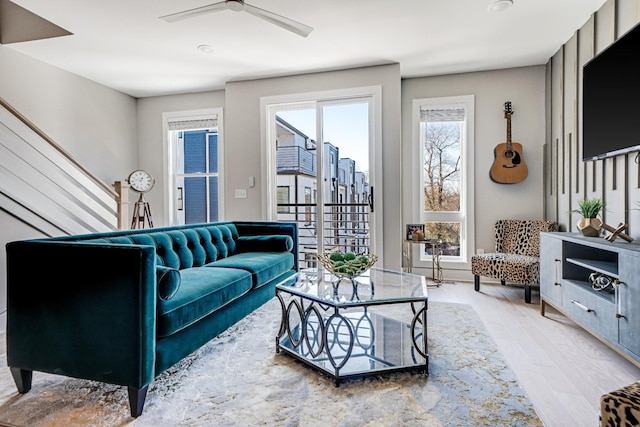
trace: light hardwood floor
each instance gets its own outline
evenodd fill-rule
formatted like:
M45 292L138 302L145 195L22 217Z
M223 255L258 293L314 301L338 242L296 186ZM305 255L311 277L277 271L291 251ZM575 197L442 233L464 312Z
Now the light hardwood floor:
M640 369L549 306L545 317L540 316L539 294L534 290L531 304L524 304L524 292L522 288L482 282L480 292L475 292L472 283L444 283L439 287L429 289L429 300L470 304L476 311L533 404L540 417L547 427L598 427L599 399L601 395L640 379ZM0 333L0 360L6 367L5 336Z
M488 283L481 283L480 292L475 292L472 283L451 283L429 289L429 300L467 303L473 306L517 377L520 384L528 395L540 417L547 427L566 427L599 426L599 400L601 395L636 381L640 380L640 369L570 320L548 306L545 317L540 315L539 294L535 289L532 293L532 304L524 303L524 289L520 287Z

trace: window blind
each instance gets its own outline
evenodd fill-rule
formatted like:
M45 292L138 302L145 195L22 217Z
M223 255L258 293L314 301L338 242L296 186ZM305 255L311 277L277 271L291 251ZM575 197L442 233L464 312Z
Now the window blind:
M424 108L420 108L420 122L457 122L465 120L465 108L448 108L444 109Z
M180 118L169 119L168 124L168 129L171 131L180 131L198 129L205 129L216 128L218 125L218 120L216 115L212 117L195 118L191 118L179 119Z

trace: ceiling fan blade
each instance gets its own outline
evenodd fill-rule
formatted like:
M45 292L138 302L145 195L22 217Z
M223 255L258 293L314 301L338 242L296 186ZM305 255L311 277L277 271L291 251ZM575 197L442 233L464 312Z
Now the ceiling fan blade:
M209 5L191 9L180 12L159 17L168 22L175 22L186 19L205 14L218 11L225 10L227 9L227 5L225 1L220 2Z
M313 30L313 28L304 24L263 9L244 3L244 11L245 11L255 16L265 20L280 27L297 34L303 37L307 37Z

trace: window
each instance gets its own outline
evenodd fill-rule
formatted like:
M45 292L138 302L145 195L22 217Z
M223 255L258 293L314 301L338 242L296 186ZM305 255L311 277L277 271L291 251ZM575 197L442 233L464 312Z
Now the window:
M167 138L166 153L168 177L166 190L167 194L165 207L170 224L188 224L220 221L222 217L222 203L224 199L222 192L222 161L223 149L221 139L221 127L222 111L218 109L163 113Z
M278 213L290 213L290 206L282 206L283 204L286 205L290 204L289 191L290 191L289 186L277 186L277 201L278 207L277 209Z
M419 163L420 176L419 193L421 222L425 224L425 237L441 239L442 243L440 250L444 260L466 262L472 246L470 227L471 209L473 209L473 175L471 151L473 116L473 97L456 97L414 100L417 141L419 145ZM431 258L431 246L427 245L420 259L427 260Z
M202 130L180 132L178 136L178 150L177 157L181 165L176 172L175 177L179 189L183 189L184 219L185 224L212 222L218 221L219 217L218 206L218 135L216 131Z
M304 189L305 217L305 223L307 224L311 224L312 222L312 217L311 213L312 203L314 203L311 198L311 188L309 187L305 187Z

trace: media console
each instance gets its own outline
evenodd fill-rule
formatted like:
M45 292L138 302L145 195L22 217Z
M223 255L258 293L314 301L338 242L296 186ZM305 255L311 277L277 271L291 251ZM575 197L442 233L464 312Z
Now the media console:
M602 238L586 237L576 233L556 232L542 232L540 242L540 275L541 313L544 317L546 304L552 306L640 367L640 244L623 242L609 242ZM597 290L609 284L605 289Z

